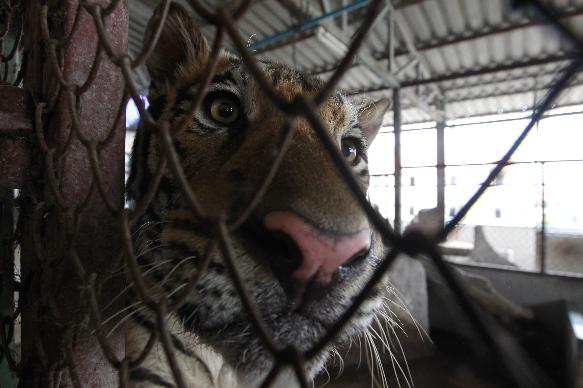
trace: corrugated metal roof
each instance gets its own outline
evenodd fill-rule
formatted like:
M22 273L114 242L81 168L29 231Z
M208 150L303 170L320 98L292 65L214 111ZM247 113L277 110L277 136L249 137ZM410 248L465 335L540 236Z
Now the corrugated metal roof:
M417 122L432 119L431 114L411 104L415 101L440 92L445 98L447 119L500 112L519 111L531 108L535 97L540 96L559 69L565 65L565 56L573 51L572 44L532 11L512 8L512 0L403 0L394 2L397 11L393 14L414 44L421 65L408 66L415 54L409 52L404 35L398 29L394 41L395 54L394 69L403 69L390 72L388 60L389 12L383 13L374 25L363 48L364 53L339 84L348 94L370 92L371 97L390 94L391 78L408 85L424 79L434 80L439 89L426 85L411 88L404 96L403 118L405 122ZM347 16L348 26L343 30L341 13L306 29L297 29L281 40L273 40L270 45L258 48L258 56L292 65L327 79L345 52L351 37L359 26L366 9L359 1L350 3L360 5ZM342 0L328 0L329 9L320 9L320 2L308 2L300 0L263 0L254 2L239 24L240 33L251 45L300 24L307 19L317 17L342 6ZM152 0L129 0L130 17L129 52L135 56L141 46L141 38L156 1ZM583 37L583 0L552 0L545 3L552 5L564 24ZM575 85L559 99L559 104L571 105L583 102L582 85L580 76ZM147 84L147 75L142 70L136 78L143 88ZM214 27L202 26L203 33L212 40ZM419 98L406 98L416 92Z

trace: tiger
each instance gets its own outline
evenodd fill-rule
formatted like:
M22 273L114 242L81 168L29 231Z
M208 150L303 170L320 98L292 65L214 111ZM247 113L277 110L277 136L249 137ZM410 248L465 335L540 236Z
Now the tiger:
M303 353L316 344L344 313L383 258L384 245L310 125L304 118L293 121L294 131L278 169L251 214L230 234L237 270L270 335L281 347L293 347ZM189 387L255 387L261 385L274 366L274 358L257 334L234 285L220 248L207 249L215 231L195 217L176 180L168 166L162 175L157 192L132 231L137 261L150 294L174 296L200 267L203 255L208 254L206 269L179 308L164 318L184 384ZM278 153L288 118L270 99L252 75L245 61L230 51L222 50L200 106L188 120L184 129L173 134L173 144L187 183L207 216L233 219L245 209L266 177ZM178 4L172 2L157 42L145 64L151 79L148 111L155 120L176 123L184 118L198 90L211 57L211 47L187 11ZM333 92L319 106L317 112L364 193L369 185L367 151L379 130L390 102L384 99L358 106L340 91ZM134 206L145 198L164 152L161 137L146 125L139 124L134 142L127 188L127 201ZM335 347L342 345L365 330L382 304L382 285L378 284L337 337L314 357L305 361L305 375L310 381L323 369ZM324 87L324 81L286 65L264 59L256 62L275 91L288 102L300 96L315 97ZM129 373L130 387L173 387L177 384L158 335L149 352ZM156 317L133 291L129 298L130 313L126 325L126 356L133 360L139 357L157 327ZM282 367L273 386L292 387L299 383L292 366ZM154 26L163 11L157 9L150 23Z

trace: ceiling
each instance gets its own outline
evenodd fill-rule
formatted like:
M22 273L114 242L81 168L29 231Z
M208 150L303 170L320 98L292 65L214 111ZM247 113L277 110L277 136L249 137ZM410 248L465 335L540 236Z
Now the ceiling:
M355 62L339 84L342 90L358 99L367 98L391 97L395 86L401 87L402 115L404 123L434 121L442 118L451 119L529 110L544 93L557 74L576 54L574 46L544 19L530 8L513 8L511 0L397 0L384 3ZM366 0L255 0L239 24L239 31L257 57L289 64L326 79L330 76L346 52L351 39L361 24L370 2ZM157 0L129 0L130 21L129 44L130 55L135 56L140 50L144 30ZM546 4L557 18L579 36L583 38L583 0L546 0ZM563 106L583 103L583 75L579 75L558 99L556 104ZM147 73L142 68L135 77L142 90L147 90ZM212 42L214 27L201 21L200 28ZM236 1L207 1L206 5L232 6ZM388 114L387 124L392 120Z

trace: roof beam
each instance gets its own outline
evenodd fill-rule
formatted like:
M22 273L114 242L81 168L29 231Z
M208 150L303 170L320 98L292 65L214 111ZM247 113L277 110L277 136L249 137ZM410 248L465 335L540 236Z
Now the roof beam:
M498 28L492 27L488 30L465 36L455 35L448 36L440 40L417 44L416 51L421 52L444 47L449 45L462 43L490 36L499 35L526 28L540 26L549 25L549 22L541 18L536 19ZM557 17L559 20L563 20L583 15L583 9L578 9L573 11L558 14ZM379 59L387 57L387 53L375 53L374 56ZM395 55L404 55L408 53L404 48L396 51Z
M496 66L484 67L476 69L442 75L431 78L417 80L405 81L401 83L402 87L411 87L454 80L458 79L495 73L503 71L509 71L523 68L548 64L574 59L577 57L577 53L567 53L569 54L555 55L543 58L535 58L524 61L510 63Z
M424 77L431 77L430 68L425 57L420 53L417 50L415 46L415 41L407 23L404 18L402 13L397 11L393 8L391 8L391 18L394 23L394 28L393 37L398 32L401 38L405 43L411 56L417 61L415 61L418 70ZM432 96L441 98L443 97L443 93L437 84L429 84L432 90L431 94ZM391 53L387 56L391 62ZM439 116L443 114L443 112L439 112ZM438 122L440 117L437 117Z
M481 100L489 98L494 98L501 97L510 96L529 93L533 93L545 92L551 88L551 85L548 85L544 87L538 87L526 89L517 90L509 91L493 92L488 94L481 94L478 96L458 98L448 98L447 102L451 105L454 103ZM581 82L572 82L566 86L564 90L568 90L572 88L577 87L583 86L583 81ZM529 107L533 105L532 101L528 103Z
M409 6L416 5L417 5L429 0L400 0L402 1L398 1L394 6L395 10L396 9L404 8Z
M308 6L311 12L307 13L303 12L297 0L276 0L281 6L289 10L294 17L299 20L312 17L317 7L312 4L308 3ZM277 43L269 44L256 49L256 53L263 53L279 49L284 46L304 40L306 35L300 34L301 35L294 34L287 38L282 39L281 44ZM422 3L429 0L403 0L395 6L390 5L393 10L398 10L410 6ZM348 22L348 12L344 12L340 15L342 18L343 32ZM313 26L305 30L306 33L313 33L317 26ZM341 6L344 7L348 5L348 0L342 0ZM379 16L376 20L380 20Z
M552 71L538 72L534 72L527 74L521 72L514 76L506 76L485 81L483 78L475 78L463 83L463 84L454 86L449 88L444 88L444 93L452 93L474 88L480 88L486 86L498 85L500 84L532 80L533 79L538 79L536 80L551 78L557 75L560 69L555 69Z
M537 66L575 59L577 54L573 53L569 53L563 55L551 56L544 58L536 58L524 61L490 67L486 67L462 72L457 72L420 80L413 80L402 82L401 87L406 88L411 87L460 79L476 76L491 74L499 72L519 69L533 66ZM389 90L391 88L384 87L372 88L360 91L355 91L349 94L356 95Z
M389 71L385 65L371 55L370 51L364 46L360 48L356 57L358 64L364 66L384 81L389 84L389 88L400 87L400 83L394 73ZM316 36L324 43L337 50L339 46L343 52L347 52L350 44L350 37L347 37L342 30L334 25L328 25L324 26L319 26L316 32ZM313 17L318 11L316 3L310 1L307 6L307 10L303 11L300 5L301 0L278 0L282 5L295 15L305 18ZM437 119L442 116L441 112L436 112L435 108L430 106L428 102L419 96L412 90L406 90L403 97L418 106L418 107ZM393 9L391 2L387 2L383 10L375 20L375 22L381 19L387 12L391 12L404 40L408 41L413 45L413 41L410 36L406 38L408 30L403 19L397 17L398 13ZM437 90L441 94L441 91Z
M321 40L323 44L328 45L335 49L340 48L347 53L349 45L350 39L339 28L333 25L327 25L324 27L320 25L315 30L313 34ZM365 47L361 47L357 55L357 62L366 67L375 74L388 82L391 87L399 87L399 81L383 67L368 51ZM278 0L283 6L290 10L293 14L305 19L317 14L317 10L314 2L309 2L307 8L307 13L303 12L300 6L300 0Z

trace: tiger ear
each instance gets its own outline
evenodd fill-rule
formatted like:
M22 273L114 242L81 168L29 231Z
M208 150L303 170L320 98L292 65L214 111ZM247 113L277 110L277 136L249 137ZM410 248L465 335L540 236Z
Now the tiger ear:
M156 46L147 60L146 65L152 81L152 86L156 88L168 84L173 84L179 87L185 82L194 78L204 69L208 60L209 52L209 46L204 36L195 25L193 19L183 7L173 1L169 6L168 12ZM146 30L145 43L149 42L154 34L163 14L163 1L155 11Z
M390 105L390 100L385 98L369 104L360 109L358 114L358 118L363 134L367 141L368 145L372 144L373 141L381 127L384 116Z

